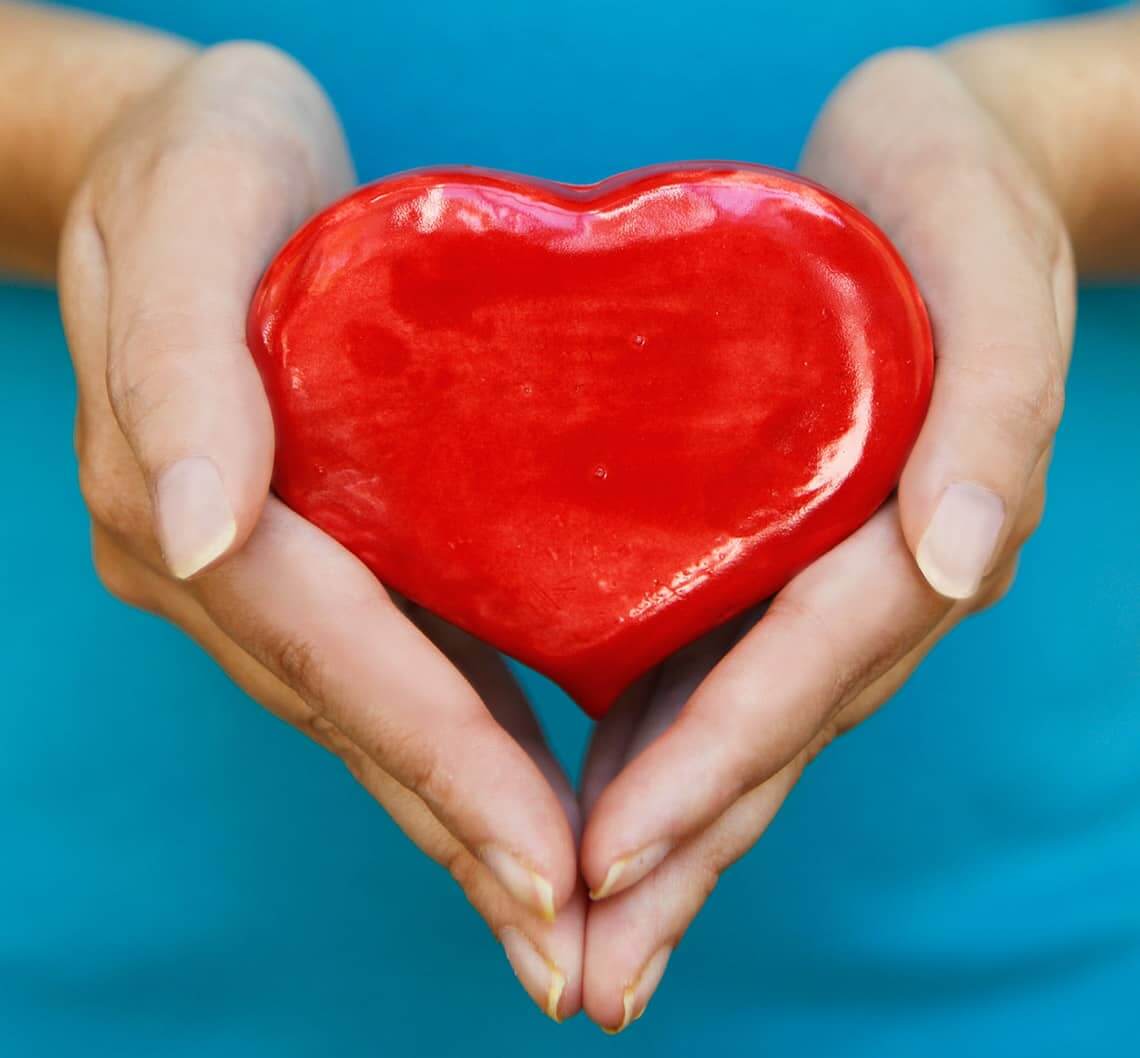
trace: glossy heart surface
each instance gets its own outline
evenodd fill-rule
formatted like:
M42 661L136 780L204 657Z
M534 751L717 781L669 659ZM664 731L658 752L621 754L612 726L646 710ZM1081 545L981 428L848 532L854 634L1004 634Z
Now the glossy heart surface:
M284 501L354 552L384 584L554 679L592 716L601 716L628 683L692 639L765 598L863 523L892 491L925 414L934 370L930 329L920 295L896 250L867 218L828 191L786 172L735 163L690 163L634 171L591 186L574 186L466 168L413 171L363 187L311 220L281 249L254 295L247 334L273 409L277 446L274 487Z

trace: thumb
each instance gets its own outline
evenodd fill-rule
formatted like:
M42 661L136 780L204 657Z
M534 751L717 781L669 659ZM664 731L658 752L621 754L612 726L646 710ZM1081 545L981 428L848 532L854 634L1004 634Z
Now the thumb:
M115 416L144 473L153 505L154 530L171 574L189 578L242 544L258 520L269 489L274 450L272 419L262 384L245 342L245 319L253 288L271 252L298 219L302 210L283 208L281 178L261 175L249 159L211 147L207 151L182 153L176 166L151 166L149 180L126 195L121 191L95 215L106 246L109 299L107 386Z
M207 49L145 105L130 112L125 128L116 130L89 179L94 218L105 248L108 286L107 390L115 416L144 474L153 506L155 533L171 572L180 578L192 576L245 542L267 498L274 452L272 420L260 378L245 343L245 318L253 289L272 252L314 207L352 183L352 165L334 113L316 82L287 56L263 45L234 43Z
M1042 459L1060 423L1073 310L1072 262L1064 232L1042 209L1034 231L1023 230L987 181L974 192L971 219L929 230L931 239L913 255L930 311L937 355L934 386L929 414L904 471L899 488L900 513L906 538L928 583L943 596L962 600L972 597L1005 548Z
M932 53L901 49L867 62L838 89L813 131L803 161L806 172L866 209L893 239L923 292L932 325L936 361L931 406L898 485L899 514L906 542L929 585L945 598L964 599L974 596L1012 537L1060 419L1075 307L1072 255L1058 212L1032 168L953 71Z

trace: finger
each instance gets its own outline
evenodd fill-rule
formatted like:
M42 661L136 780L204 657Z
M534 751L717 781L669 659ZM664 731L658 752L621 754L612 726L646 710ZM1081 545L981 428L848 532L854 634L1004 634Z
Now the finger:
M669 725L699 680L691 676L697 670L703 678L731 643L735 642L758 619L764 608L760 606L740 620L731 623L723 629L715 629L657 669L650 671L628 688L597 726L589 744L581 781L580 802L584 816L589 816L601 794L625 764ZM652 700L655 718L648 725L642 722Z
M472 687L491 715L513 740L527 752L558 797L575 837L580 833L580 809L571 783L552 752L525 694L500 654L479 640L418 606L410 605L411 619L459 671Z
M804 764L812 761L831 741L855 727L890 699L907 681L937 643L968 615L1000 600L1010 589L1017 570L1018 560L1015 554L989 575L974 598L957 602L917 645L885 673L875 679L843 706L812 742L806 754Z
M903 527L923 575L938 592L953 599L971 598L995 562L1025 498L1034 469L1051 442L1061 418L1067 355L1058 327L1056 281L1069 270L1067 244L1057 224L1055 249L1045 250L1027 235L1016 238L1016 221L1000 200L1001 190L986 183L990 201L979 191L968 215L949 238L950 217L917 222L909 256L928 301L938 354L931 407L898 487Z
M624 726L625 730L619 753L609 751L608 758L588 776L596 791L591 802L591 809L603 790L629 761L635 757L667 729L691 694L733 642L741 622L735 621L713 630L675 654L661 666L646 693L642 693L638 710ZM616 891L634 884L654 869L670 850L668 843L658 843L640 849L633 855L617 859L610 866L600 886L590 891L590 899L597 901L604 900Z
M905 654L944 616L951 604L933 593L916 569L902 537L895 505L891 503L855 534L811 566L777 596L760 622L732 649L691 696L674 724L624 770L605 792L586 825L581 852L583 874L591 888L599 890L615 862L640 856L645 849L673 849L691 833L706 827L736 799L793 760L847 701Z
M338 728L310 707L296 692L225 635L194 597L121 549L110 534L97 528L94 534L94 548L103 579L116 596L163 615L183 629L211 655L236 684L260 704L341 758L354 776L420 850L449 871L501 942L525 990L548 1016L562 1021L580 1008L582 952L585 899L581 886L552 925L511 898L488 869L448 832L426 804L386 773ZM542 744L541 751L549 758L549 750Z
M620 1032L641 1016L660 983L674 948L718 881L721 860L747 836L756 837L770 821L794 784L798 771L791 764L758 789L735 803L709 833L675 850L658 868L636 885L600 903L591 904L587 917L582 1002L586 1014L609 1032Z
M268 203L255 207L257 191L232 197L222 191L223 173L190 167L186 181L162 181L140 208L137 228L129 230L103 219L111 296L107 381L114 414L142 469L154 507L155 529L171 572L178 577L192 576L249 535L268 490L273 458L273 430L266 397L244 341L244 312L261 267L281 231Z
M706 829L683 844L644 880L602 903L591 905L587 920L583 993L583 1005L590 1017L612 1031L620 1031L641 1015L660 981L670 955L714 889L721 875L759 840L810 761L835 737L850 729L890 698L905 682L937 642L970 611L970 604L960 603L950 609L913 650L864 689L832 720L795 759L759 786L743 795ZM1001 594L1013 576L1014 558L989 578L980 596Z
M172 574L190 577L242 542L253 528L268 490L273 458L273 425L261 381L245 342L246 315L253 288L273 250L318 203L314 175L304 155L280 143L285 133L268 134L256 126L273 123L263 98L252 99L248 87L227 99L222 119L215 111L222 85L199 73L209 90L204 99L163 116L172 127L162 142L122 150L94 174L90 195L92 223L102 239L109 287L107 385L115 416L142 469L154 509L155 530ZM249 75L256 80L260 74L255 61Z
M367 568L322 532L271 497L255 530L241 551L194 582L194 592L220 628L282 680L396 780L417 794L455 837L488 866L515 897L550 918L570 898L578 876L573 835L559 798L528 753L495 721L468 681L398 609Z
M602 792L628 759L628 749L640 716L648 701L658 674L654 669L640 678L627 688L596 726L589 742L580 780L579 802L583 816L588 817Z
M521 986L548 1017L558 1022L574 1015L580 1008L586 897L580 881L554 922L527 911L508 895L488 867L457 841L420 799L376 766L375 762L362 753L349 763L350 771L406 832L418 835L417 844L434 859L446 867L499 940ZM448 980L440 985L454 985Z
M76 376L77 400L75 444L79 467L79 483L84 502L95 523L136 540L152 537L150 505L143 476L115 420L106 387L107 318L108 300L105 256L102 241L90 217L90 194L81 193L71 211L61 237L59 291L61 315Z
M627 750L627 762L635 758L662 735L672 724L693 693L720 659L737 640L747 618L731 621L707 633L677 652L663 664L648 705L640 717Z
M158 614L179 627L198 643L253 700L333 751L348 738L302 699L300 695L232 640L219 628L198 600L144 557L131 552L114 533L96 524L92 530L93 561L101 582L112 595L131 606ZM417 621L434 644L446 653L487 705L488 710L528 752L550 782L569 790L569 783L548 746L522 692L506 665L493 650L421 610L424 619Z
M1031 474L1057 429L1061 415L1074 303L1072 254L1059 214L1027 165L949 70L931 60L904 56L895 71L888 65L877 83L858 78L839 99L821 147L806 154L805 169L843 194L850 190L887 229L910 266L928 306L937 351L934 385L929 413L900 480L899 499L904 534L924 575L935 590L952 599L970 598L996 562L1028 488ZM925 91L895 94L889 123L882 120L883 76L912 84L912 62L933 64L939 75L924 77ZM876 170L870 174L849 162L853 155L877 157ZM872 92L879 105L869 108L863 93ZM947 117L930 123L931 111Z

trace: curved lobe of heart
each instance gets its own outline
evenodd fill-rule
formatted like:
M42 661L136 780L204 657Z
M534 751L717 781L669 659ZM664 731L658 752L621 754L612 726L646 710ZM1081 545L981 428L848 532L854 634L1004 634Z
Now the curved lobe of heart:
M639 170L586 188L463 168L415 171L362 188L303 226L270 266L252 302L248 336L273 408L277 434L276 490L286 502L352 550L384 583L556 680L592 715L602 715L623 687L680 646L770 594L866 520L891 492L921 423L929 397L933 365L929 323L913 281L886 237L850 205L789 173L727 162Z

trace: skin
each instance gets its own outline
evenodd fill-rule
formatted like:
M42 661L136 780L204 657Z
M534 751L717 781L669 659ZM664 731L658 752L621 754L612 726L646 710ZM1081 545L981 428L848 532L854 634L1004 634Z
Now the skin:
M546 1012L561 1019L581 1010L611 1031L642 1013L676 945L724 871L758 839L809 762L832 740L881 706L955 623L1001 598L1013 580L1019 548L1038 525L1073 333L1075 264L1090 274L1133 274L1140 263L1140 188L1128 163L1140 147L1140 18L1132 12L985 34L936 52L902 51L871 58L839 86L816 121L801 168L873 216L905 255L929 304L939 359L931 411L894 498L862 529L802 573L760 613L689 646L629 691L596 731L577 799L550 753L522 694L495 652L385 591L349 553L268 495L273 430L242 336L246 304L264 264L295 225L356 180L336 119L317 84L289 58L260 45L229 44L203 52L137 28L0 3L0 83L20 85L0 100L0 266L56 279L80 392L76 436L82 491L91 514L95 565L108 590L125 601L163 615L196 639L254 699L336 754L424 852L446 866L504 944L525 989ZM164 517L173 469L189 459L218 473L222 532L188 558ZM947 488L966 485L966 509L998 518L965 576L961 554L932 551L929 536Z

